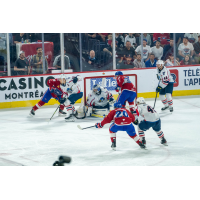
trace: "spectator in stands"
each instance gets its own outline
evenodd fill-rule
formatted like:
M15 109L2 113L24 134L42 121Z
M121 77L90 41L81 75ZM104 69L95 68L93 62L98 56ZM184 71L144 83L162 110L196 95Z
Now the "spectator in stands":
M156 61L155 56L152 52L150 55L150 59L145 62L145 66L148 67L156 67L156 65L157 59Z
M37 42L38 40L42 40L42 34L40 33L29 33L28 36L28 40L29 38L30 42Z
M106 52L111 56L112 56L113 48L113 42L111 42L111 46L107 46L109 47L103 49L104 52ZM117 44L115 44L116 55L114 56L119 57L119 53L121 56L121 48L120 50L117 46Z
M96 33L89 33L87 34L90 39L96 39Z
M176 44L178 47L180 43L182 43L184 35L184 33L177 33L175 34L176 38ZM173 37L173 36L172 35L172 37Z
M150 46L151 46L151 36L148 34L147 33L143 33L143 39L146 39L147 41L147 45ZM139 43L141 46L141 35L139 38Z
M145 68L145 64L141 59L141 54L138 53L136 57L136 58L133 63L134 63L134 68Z
M200 35L198 35L198 42L197 42L192 46L194 46L194 50L196 55L195 56L195 62L198 64L200 64Z
M14 41L15 44L18 43L26 42L24 41L28 39L28 38L26 34L24 33L20 33L16 35Z
M163 51L163 58L161 59L165 60L169 58L169 56L173 55L174 53L174 41L172 37L170 40L170 44L164 46Z
M175 63L174 60L174 56L172 55L170 56L169 57L165 62L165 66L179 66L180 64L177 59Z
M16 61L14 67L14 71L16 71L17 75L25 75L29 74L30 70L29 62L25 57L25 53L24 51L20 51L19 56L19 57Z
M147 45L147 40L145 39L143 39L143 61L146 62L149 58L151 51L152 53L150 46ZM141 45L139 45L136 49L135 51L137 53L135 54L140 53L141 55Z
M6 61L7 57L7 53L6 42L6 33L0 33L0 55L1 58L0 61L1 59L0 63L2 63L0 65L4 65Z
M157 41L156 42L156 46L155 46L151 48L152 52L155 56L156 59L159 60L162 58L163 54L163 47L162 49L161 44L159 40Z
M95 52L96 51L92 50L91 49L90 54L86 60L86 62L87 62L91 65L98 65L98 60L95 56Z
M186 55L183 61L182 59L180 62L180 65L191 65L192 63L191 58L190 60L190 56Z
M134 37L133 33L129 33L125 38L125 39L124 43L125 45L128 40L131 44L131 48L132 46L135 50L136 45L137 46L136 42L136 38Z
M115 35L117 43L118 48L123 48L124 46L124 40L123 36L118 33L115 33Z
M64 65L65 63L64 69L71 69L70 63L70 59L69 58L66 54L66 48L64 48ZM60 70L61 68L61 55L58 55L55 59L53 63L53 66Z
M108 37L107 42L107 46L110 46L112 42L112 34L109 34Z
M155 45L156 43L156 42L158 39L161 43L162 48L163 47L168 44L169 44L170 40L170 34L168 33L154 33L153 36L153 41Z
M97 39L98 39L103 42L106 42L107 38L109 34L107 33L98 33Z
M134 60L132 59L131 55L126 55L126 61L120 66L125 66L125 68L129 67L130 68L134 68L134 65L132 61Z
M188 41L193 44L198 41L198 37L197 33L186 33L185 32L184 37L188 37Z
M43 48L39 47L36 49L37 53L37 54L32 57L31 62L32 70L31 74L43 74L43 62L42 49ZM45 57L45 73L47 73L48 67L47 59Z
M120 60L119 62L120 64L123 60L124 59L126 58L126 55L131 55L132 58L135 54L135 51L133 47L131 47L131 44L129 40L128 42L127 40L126 45L122 52L120 53L123 55Z
M192 59L192 57L194 53L194 49L193 45L189 42L187 37L184 37L183 39L183 43L180 44L178 48L179 52L180 59L183 60L186 55L189 55Z

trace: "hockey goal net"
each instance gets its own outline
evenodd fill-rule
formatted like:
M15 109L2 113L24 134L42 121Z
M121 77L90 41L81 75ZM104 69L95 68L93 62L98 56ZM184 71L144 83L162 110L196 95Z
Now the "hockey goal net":
M114 75L103 75L105 76L101 76L85 77L84 80L84 106L86 103L86 99L87 101L88 94L92 92L92 89L95 84L98 84L102 86L108 90L108 91L112 93L115 99L116 100L119 94L115 91L116 83L117 85L116 80ZM128 77L129 77L129 79L133 84L136 88L136 99L137 97L137 75L135 74L123 74Z

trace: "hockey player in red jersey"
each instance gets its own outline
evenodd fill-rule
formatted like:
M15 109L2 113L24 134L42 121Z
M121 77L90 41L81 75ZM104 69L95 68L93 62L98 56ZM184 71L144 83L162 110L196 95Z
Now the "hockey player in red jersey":
M125 108L126 101L128 101L129 105L129 108L132 114L136 114L135 111L134 104L134 100L136 96L136 89L127 76L124 76L122 72L121 71L117 71L115 74L115 75L117 82L117 87L115 89L118 93L121 87L121 93L118 98L117 101L117 102L121 103L122 107Z
M45 104L46 103L48 103L51 98L54 98L59 101L60 105L59 112L60 115L65 114L67 114L63 111L64 109L64 103L66 99L67 98L64 98L65 93L64 92L61 88L61 86L65 86L66 84L66 78L64 74L62 74L58 80L58 78L54 79L49 79L47 83L49 87L47 90L44 94L40 101L34 106L33 107L31 111L30 110L30 115L35 115L35 111Z
M143 149L145 149L145 145L143 145L136 133L133 124L134 121L135 123L135 117L126 109L121 107L123 106L119 103L115 103L114 106L115 109L110 112L103 120L102 122L98 123L95 124L96 128L102 128L105 124L110 123L113 119L114 121L109 128L110 136L112 144L111 146L113 150L116 150L116 132L119 131L126 131L129 136Z

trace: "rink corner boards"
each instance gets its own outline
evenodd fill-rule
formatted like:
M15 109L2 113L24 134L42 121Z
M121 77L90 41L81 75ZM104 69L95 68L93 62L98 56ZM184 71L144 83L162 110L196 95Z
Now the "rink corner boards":
M40 100L29 100L25 101L16 101L4 102L0 102L0 109L10 108L25 107L31 107L35 105ZM200 95L200 89L196 89L198 90L177 90L173 91L173 96L187 96L196 95ZM155 92L148 92L144 93L139 93L138 92L137 97L151 98L155 98L156 94ZM57 100L53 99L52 99L44 106L53 105L57 105L59 104ZM119 95L113 95L116 100L118 96ZM77 103L81 103L81 99L76 102Z

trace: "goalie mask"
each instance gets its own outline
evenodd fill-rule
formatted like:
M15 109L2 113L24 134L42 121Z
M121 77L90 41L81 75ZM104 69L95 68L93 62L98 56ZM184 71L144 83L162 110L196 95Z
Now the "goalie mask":
M102 94L101 93L101 89L99 85L97 84L96 83L93 87L93 92L98 95Z

